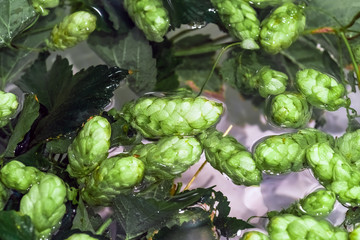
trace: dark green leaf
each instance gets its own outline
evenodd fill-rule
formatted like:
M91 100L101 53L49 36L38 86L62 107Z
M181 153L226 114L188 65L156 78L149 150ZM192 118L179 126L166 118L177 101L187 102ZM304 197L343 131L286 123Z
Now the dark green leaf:
M78 229L82 231L89 231L93 233L95 233L95 229L100 225L98 224L102 222L100 215L94 214L96 213L89 214L87 209L84 203L80 197L79 201L78 206L76 210L76 214L74 219L73 220L73 224L72 229ZM95 226L92 225L95 223Z
M234 217L227 217L225 218L215 218L213 223L216 228L220 231L221 235L230 238L236 236L237 232L240 230L246 229L249 228L253 228L255 227L245 221L238 219Z
M32 23L36 19L36 14L34 9L29 1L25 0L19 0L15 1L11 0L0 0L0 48L6 45L10 45L11 40L22 31Z
M146 199L152 198L158 200L162 200L166 199L170 197L170 192L173 186L173 181L163 180L158 182L153 183L149 186L144 186L140 187L143 188L137 195L137 196L142 197Z
M20 155L16 156L16 160L17 160L23 163L28 166L33 166L43 171L47 171L51 166L50 165L49 159L44 156L44 147L46 147L42 144L37 144L39 145L34 146L24 153Z
M68 148L71 143L73 142L73 138L66 136L64 136L57 139L52 139L52 140L47 142L46 145L46 150L48 153L57 154L62 154L67 153Z
M348 209L345 215L345 218L343 223L344 227L352 229L352 227L359 223L360 223L360 208L358 207L353 207Z
M104 6L105 11L108 13L109 19L112 23L112 27L119 33L126 33L130 31L134 26L134 25L123 6L123 0L103 0L101 1Z
M137 29L133 29L128 35L120 37L119 36L115 37L108 36L106 37L102 34L92 34L89 38L88 42L90 46L96 53L100 57L110 66L116 66L132 70L133 73L128 77L128 83L131 89L136 93L140 94L153 90L156 83L156 60L153 58L151 46L142 33Z
M11 210L13 211L0 211L0 239L9 240L34 240L36 239L35 234L35 230L33 225L29 216L20 214L21 213Z
M209 0L196 1L190 0L163 0L164 5L167 9L169 13L170 19L170 24L172 29L178 28L181 24L185 24L192 25L195 27L201 27L208 23L212 23L221 24L218 14L214 10L213 6Z
M201 188L190 191L187 191L165 200L146 199L142 197L138 197L129 195L119 195L114 202L114 210L115 218L126 233L126 239L133 239L145 233L150 229L159 229L163 227L171 216L179 212L179 210L183 209L194 204L200 200L202 196L213 190L211 189L199 189Z
M115 67L110 68L104 65L92 66L85 70L81 70L73 76L70 73L70 67L67 60L58 57L49 72L43 72L38 70L43 70L46 58L41 56L31 69L29 69L23 77L17 84L24 90L33 92L38 95L39 101L45 105L48 109L48 114L39 121L34 131L34 136L31 146L49 138L54 138L61 135L64 135L77 129L91 116L99 114L108 103L113 95L113 91L119 86L120 82L128 75L128 71Z
M137 144L141 142L142 138L141 134L139 134L136 130L131 127L132 126L121 117L111 124L111 140L110 138L111 143L111 147L117 146L121 146Z
M238 66L238 62L237 57L228 57L222 64L219 73L223 81L228 84L234 88L236 88L236 71Z
M25 98L23 105L23 108L21 112L14 130L9 140L6 150L4 154L5 157L13 157L18 143L24 140L24 136L30 131L32 125L39 115L39 104L36 99L34 94L28 94Z

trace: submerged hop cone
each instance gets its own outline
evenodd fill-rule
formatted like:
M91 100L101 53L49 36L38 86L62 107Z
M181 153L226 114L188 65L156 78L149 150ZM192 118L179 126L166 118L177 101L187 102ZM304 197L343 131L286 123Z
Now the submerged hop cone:
M7 93L3 91L0 90L0 127L2 127L6 125L10 120L12 116L13 116L17 109L19 104L17 98L15 94L11 93Z
M323 189L320 189L307 195L305 198L301 199L299 203L302 211L306 214L315 217L320 216L325 217L330 214L330 212L334 209L334 205L336 201L336 197L334 193L334 192Z
M84 11L77 11L67 16L57 25L53 29L51 33L51 37L49 41L47 41L47 45L50 49L57 50L62 50L73 47L82 41L86 40L91 33L95 30L96 26L96 20L97 20L96 16L88 12Z
M164 36L167 32L170 25L170 21L168 13L161 0L124 0L124 6L130 16L138 28L142 30L148 40L158 42L162 42Z
M33 224L34 224L36 236L40 239L45 239L60 226L61 221L66 211L66 207L65 205L67 189L63 181L58 177L52 174L48 173L43 177L39 183L34 185L30 188L29 192L25 194L22 198L20 202L20 213L30 216Z
M131 191L133 187L140 183L144 176L145 166L143 162L137 158L121 154L119 155L105 159L95 171L87 178L85 186L81 193L82 198L90 205L98 205L105 206L110 205L114 198L119 194Z
M257 74L259 79L258 82L258 90L260 95L265 98L266 97L270 95L277 95L282 93L286 90L288 79L287 75L281 72L271 69L268 67L263 67Z
M241 144L234 138L230 136L223 137L223 132L218 131L214 128L212 128L199 135L200 142L201 142L205 150L206 159L214 168L223 173L227 175L235 184L242 185L259 185L262 179L261 171L257 168L254 160L251 153Z
M346 106L350 104L349 100L344 99L345 93L345 87L335 79L314 69L303 69L305 70L298 71L296 75L295 82L298 89L306 98L309 103L314 106L318 108L323 109L330 111L334 111L342 107Z
M103 117L99 116L95 116L86 122L84 126L80 131L68 149L68 153L69 163L67 170L71 176L77 178L81 178L86 176L90 174L100 163L102 161L107 158L110 145L111 130L111 126L107 119Z
M131 102L125 105L122 110L125 119L146 138L157 138L174 135L189 136L198 134L218 122L219 118L223 111L223 107L221 103L214 102L202 97L186 97L182 98L174 96L164 97L144 96L133 102Z

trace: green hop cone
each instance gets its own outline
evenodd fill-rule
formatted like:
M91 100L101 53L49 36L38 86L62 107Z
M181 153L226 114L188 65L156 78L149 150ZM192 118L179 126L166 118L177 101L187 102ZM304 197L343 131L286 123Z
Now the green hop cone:
M360 205L360 171L350 165L348 161L339 153L334 150L327 142L315 144L306 150L306 155L307 163L311 168L315 176L326 189L335 193L338 199L342 204L354 206Z
M3 91L0 90L0 127L2 127L6 125L10 120L12 116L13 116L17 109L19 104L17 98L15 94L11 93L7 93Z
M140 183L144 176L145 166L143 162L137 158L121 154L119 155L105 159L99 166L87 179L84 190L83 188L81 194L84 201L91 205L98 205L105 206L110 205L116 196L121 193L126 193L132 190L136 185Z
M174 96L166 97L145 96L125 105L122 110L125 119L146 138L158 138L166 136L179 135L185 135L189 136L198 134L213 125L217 123L223 111L223 107L221 103L214 102L202 97L186 97L182 98Z
M283 214L271 218L267 226L268 233L271 240L297 240L301 239L308 240L348 240L348 233L344 230L340 228L332 226L328 221L322 219L320 220L314 218L308 215L304 215L300 217L290 214Z
M303 95L299 93L293 92L286 92L281 94L274 96L268 101L266 108L269 122L277 126L288 128L300 128L305 126L309 121L311 117L312 113L312 107L308 103Z
M262 180L262 176L261 172L257 167L251 153L241 144L234 138L230 136L223 137L223 133L212 128L199 135L199 139L205 150L206 159L213 167L227 176L237 185L244 185L248 186L253 185L259 185Z
M96 16L88 12L84 11L77 11L67 16L57 25L52 29L50 40L47 41L47 45L50 49L55 50L62 50L73 47L79 43L87 39L90 34L95 30L96 26L96 20L97 20Z
M251 232L246 232L242 237L240 240L269 240L269 237L263 233L256 231L249 231Z
M47 239L51 233L55 231L60 226L61 220L66 212L66 207L65 205L67 189L63 181L58 177L52 174L47 174L43 177L39 183L34 185L30 188L29 192L25 194L22 198L20 202L20 213L30 216L35 228L35 232L39 240L40 239Z
M313 69L303 69L305 70L298 71L296 75L295 82L298 89L306 98L309 103L314 106L318 108L323 109L330 111L334 111L342 107L349 105L349 100L344 99L346 92L345 87L335 79L325 74Z
M334 146L335 142L334 138L333 136L329 134L314 128L306 128L298 130L296 133L292 133L291 136L297 143L299 143L302 148L307 148L315 144L316 143L327 142L332 146Z
M158 42L162 42L164 37L167 32L170 25L170 21L168 13L161 0L124 0L124 6L128 13L131 18L139 29L143 31L145 35L148 40Z
M277 8L266 18L261 22L260 41L262 47L267 53L275 54L279 52L284 49L288 48L299 36L303 32L305 25L306 19L302 7L289 2L290 3L285 3Z
M284 4L285 3L289 2L293 2L295 0L244 0L249 3L256 8L260 8L261 9L269 7L273 7Z
M250 47L245 47L250 49L254 48L258 48L258 46L255 42L258 38L260 30L260 21L258 20L256 11L250 6L250 4L243 0L211 0L211 2L217 11L224 25L228 30L230 34L237 38L246 42L250 42Z
M38 13L43 16L45 16L49 14L49 12L48 8L54 8L58 6L59 4L59 0L32 0L32 5L37 13Z
M10 196L10 191L4 184L0 182L0 211L2 211L6 204Z
M349 240L360 240L360 225L358 225L353 231L349 233Z
M85 233L77 233L73 234L69 237L64 240L97 240L97 238L94 238L89 235Z
M68 153L69 163L67 170L71 176L79 179L85 177L91 173L100 163L102 161L108 157L108 153L110 146L111 128L110 124L106 118L99 116L95 116L86 122L84 126L80 131L68 149Z
M306 214L315 217L319 216L324 217L325 217L331 213L334 207L335 201L336 203L336 198L335 194L331 191L325 190L326 189L321 189L311 193L304 198L299 201L299 206L300 204L301 210Z
M202 147L200 143L196 138L192 137L171 136L162 138L156 143L143 144L136 147L129 153L136 156L143 160L146 166L146 174L161 179L173 179L177 177L200 159L202 152Z
M263 68L259 70L258 74L257 74L259 79L258 84L258 90L260 95L265 98L270 95L277 95L282 93L286 90L288 79L287 75L281 72L271 69L268 67L263 67Z
M23 163L16 160L12 160L5 165L0 171L0 179L7 188L12 189L18 191L22 193L26 193L33 185L38 183L46 174L34 167L29 166L25 166Z
M280 135L275 135L266 137L262 139L256 144L254 149L253 154L257 167L261 170L268 174L280 174L287 173L291 171L297 172L303 169L304 165L305 149L296 141L291 137L291 134L284 134Z
M358 168L360 167L360 129L352 132L347 132L340 137L336 139L336 147L341 154L353 164Z

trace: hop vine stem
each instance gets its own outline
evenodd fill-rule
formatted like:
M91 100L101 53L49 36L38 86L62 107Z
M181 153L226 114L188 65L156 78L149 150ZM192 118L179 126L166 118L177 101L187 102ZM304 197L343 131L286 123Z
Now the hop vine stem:
M339 31L338 33L343 41L347 49L352 62L355 73L357 78L358 84L359 88L360 86L360 71L354 55L353 53L350 45L347 38L346 37L344 31Z

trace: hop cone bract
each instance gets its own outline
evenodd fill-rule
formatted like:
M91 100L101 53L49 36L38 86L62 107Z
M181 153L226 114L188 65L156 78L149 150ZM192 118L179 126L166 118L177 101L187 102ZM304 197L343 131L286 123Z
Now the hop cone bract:
M274 70L268 67L262 67L257 74L259 79L258 82L258 90L260 95L265 98L266 97L270 95L277 95L282 93L286 90L288 79L287 75L279 71Z

